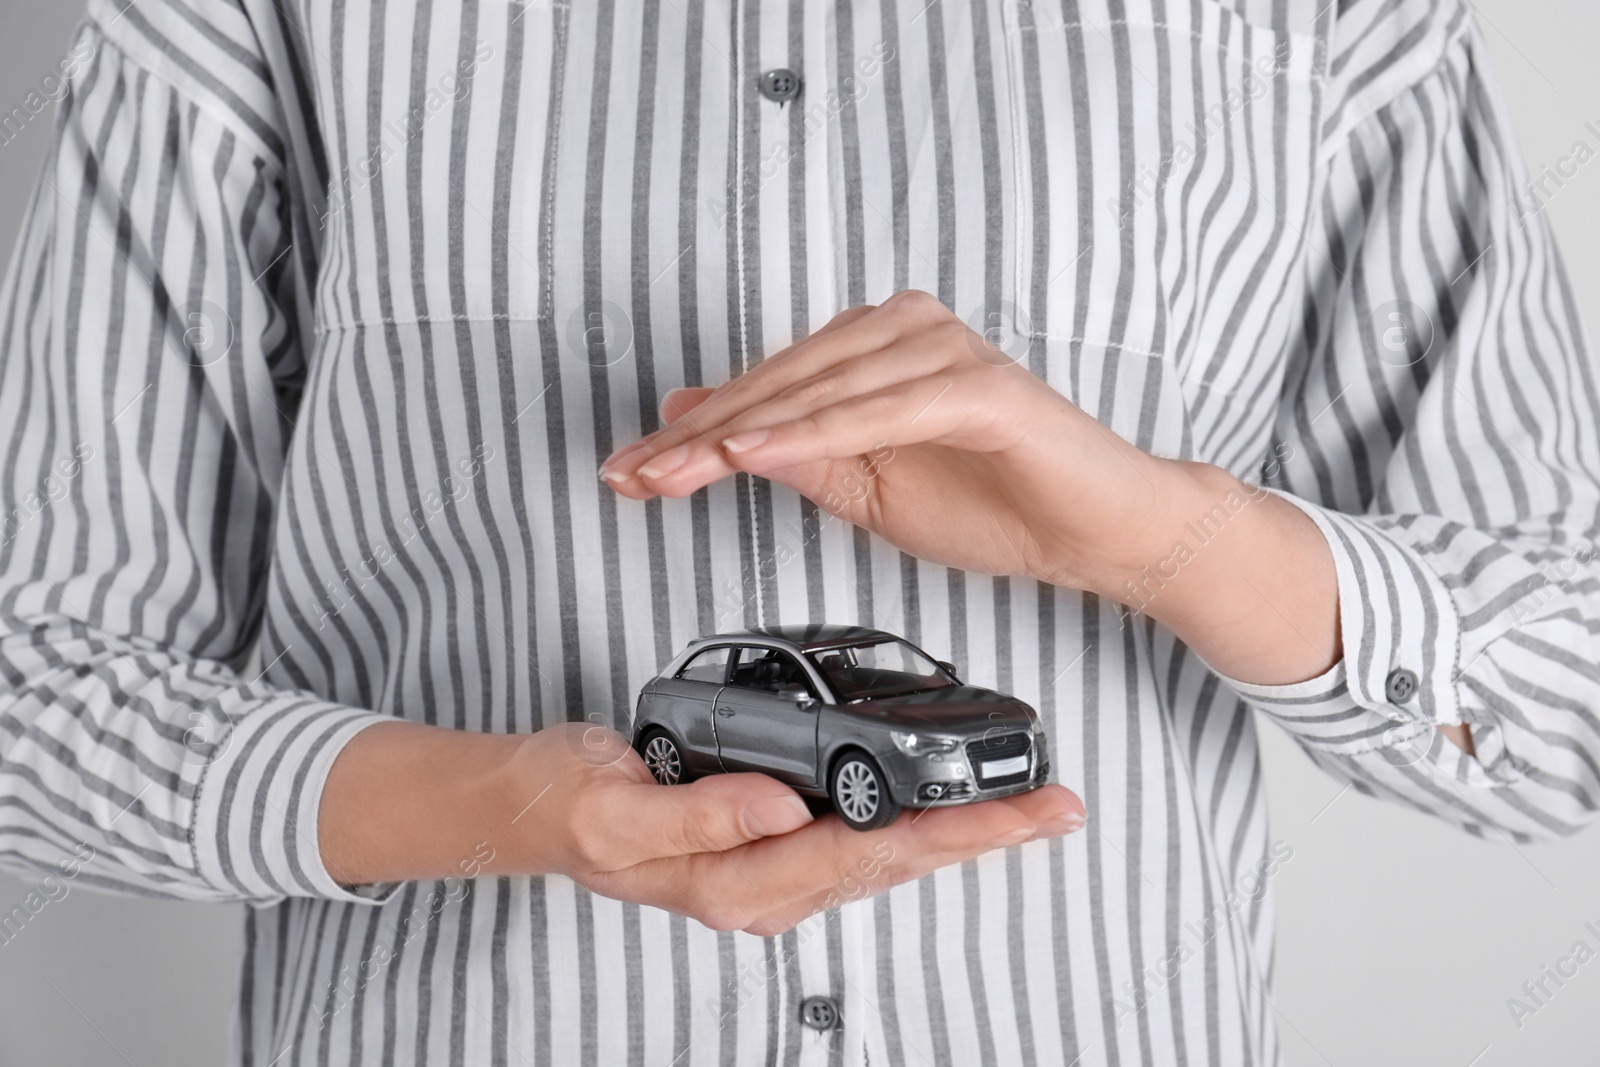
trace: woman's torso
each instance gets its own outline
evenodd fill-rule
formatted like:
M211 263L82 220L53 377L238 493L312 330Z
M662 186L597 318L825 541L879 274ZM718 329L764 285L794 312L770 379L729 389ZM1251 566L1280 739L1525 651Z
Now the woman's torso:
M678 918L592 896L560 878L421 884L372 909L302 899L252 913L240 1036L244 1062L628 1064L1273 1062L1278 1046L1266 1000L1273 916L1265 885L1283 857L1268 841L1252 719L1216 678L1146 619L1072 592L919 564L780 488L738 477L687 500L633 504L602 490L596 463L656 420L656 401L671 386L720 383L849 306L921 287L1115 431L1149 450L1252 472L1265 458L1286 366L1301 325L1305 221L1316 196L1323 54L1313 23L1321 3L1255 0L1098 3L965 0L369 3L285 10L248 2L284 109L299 214L296 256L316 271L310 362L280 504L263 650L272 679L401 716L472 730L525 730L580 717L625 729L637 687L695 635L753 625L827 620L891 629L1040 709L1051 736L1056 777L1083 794L1093 821L1073 839L1008 849L834 912L774 940L711 932ZM810 995L835 998L843 1027L825 1035L802 1024L798 1006ZM759 76L780 67L799 73L801 94L783 105L762 95ZM487 847L522 829L511 813L481 833Z

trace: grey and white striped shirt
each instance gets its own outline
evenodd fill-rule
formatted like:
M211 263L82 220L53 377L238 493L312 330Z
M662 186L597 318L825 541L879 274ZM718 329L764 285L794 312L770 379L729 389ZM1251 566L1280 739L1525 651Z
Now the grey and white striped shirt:
M4 289L0 382L0 845L9 864L37 871L92 853L77 877L119 891L250 902L234 1061L241 1064L1274 1064L1271 874L1289 853L1268 832L1253 711L1289 731L1330 774L1493 840L1570 832L1600 801L1599 398L1572 297L1461 0L95 0L72 51L57 135ZM626 726L635 689L690 638L722 628L825 620L890 628L1042 710L1059 779L1083 793L1092 821L1085 834L995 852L762 940L593 896L558 877L461 879L346 891L318 859L317 806L329 764L357 730L394 716L475 731L527 731L574 718ZM1077 404L1141 447L1263 477L1317 518L1337 557L1346 662L1305 685L1265 689L1222 679L1144 615L1067 590L952 571L904 556L790 492L740 475L684 501L620 501L595 479L597 461L655 423L665 389L724 381L848 306L925 288ZM1129 592L1145 604L1182 565L1177 545ZM798 1006L816 994L836 999L842 1026L808 1030ZM760 75L784 67L803 80L789 103L762 95ZM1432 728L1470 721L1476 760ZM1191 552L1227 516L1195 516Z

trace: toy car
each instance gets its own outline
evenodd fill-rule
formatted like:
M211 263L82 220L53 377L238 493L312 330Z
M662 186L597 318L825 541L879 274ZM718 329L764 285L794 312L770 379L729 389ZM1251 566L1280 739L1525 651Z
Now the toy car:
M705 637L693 642L639 693L632 742L659 783L671 785L716 772L757 771L779 778L804 795L829 798L842 821L856 830L887 826L903 808L957 805L1024 792L1044 784L1050 771L1046 739L1034 708L1013 697L960 682L954 669L893 634L857 626L819 625L763 629Z

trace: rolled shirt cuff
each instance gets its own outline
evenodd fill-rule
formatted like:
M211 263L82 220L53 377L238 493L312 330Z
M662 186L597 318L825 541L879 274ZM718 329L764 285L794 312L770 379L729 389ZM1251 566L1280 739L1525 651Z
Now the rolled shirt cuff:
M1404 527L1335 512L1285 493L1275 493L1307 514L1323 534L1334 559L1338 589L1343 660L1319 677L1286 686L1256 685L1218 674L1239 695L1309 743L1335 751L1356 752L1395 742L1395 733L1463 722L1458 691L1461 621L1449 591L1418 550L1404 541Z
M360 903L379 904L395 891L395 885L349 887L323 863L319 839L320 804L330 768L346 744L366 727L395 720L388 716L323 701L307 694L285 693L256 698L236 689L234 699L222 699L217 723L187 749L204 764L198 786L190 833L197 870L207 882L257 903L271 903L293 895Z

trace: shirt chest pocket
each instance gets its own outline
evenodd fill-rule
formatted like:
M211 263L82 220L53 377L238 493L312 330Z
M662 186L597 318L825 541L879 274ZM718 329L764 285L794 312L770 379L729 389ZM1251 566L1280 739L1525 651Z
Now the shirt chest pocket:
M1219 0L1162 6L1129 3L1114 15L1089 4L1012 0L1004 6L1018 138L1017 331L1050 343L1051 352L1087 347L1083 358L1110 361L1095 374L1125 373L1145 378L1158 371L1187 409L1273 392L1297 310L1293 287L1302 257L1317 141L1320 53L1316 37L1249 21ZM1059 360L1051 359L1052 382L1093 410L1081 373L1057 383ZM1096 412L1124 433L1116 412Z
M418 10L406 5L378 6L370 15L360 6L333 5L343 17L307 32L305 65L315 72L330 175L323 201L313 205L313 225L323 239L317 313L323 328L390 322L503 319L531 321L549 318L555 255L550 235L562 134L560 103L567 78L571 13L569 0L439 0ZM360 89L332 57L354 54L379 68Z

